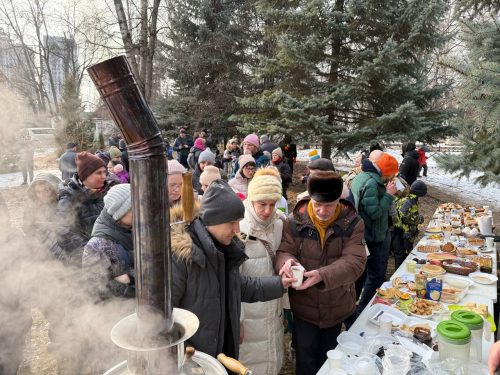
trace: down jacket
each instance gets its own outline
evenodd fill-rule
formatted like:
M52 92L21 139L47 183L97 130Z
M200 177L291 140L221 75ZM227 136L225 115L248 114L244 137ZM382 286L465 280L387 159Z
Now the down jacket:
M94 223L104 207L103 198L112 184L106 182L105 186L100 192L96 193L87 188L83 185L76 174L70 179L65 181L59 191L59 197L57 207L57 216L59 221L57 250L53 250L56 257L61 260L80 266L82 258L83 248L90 239Z
M339 216L326 231L325 247L321 248L319 234L306 210L310 200L308 197L298 202L284 227L282 242L278 249L275 264L275 269L277 273L288 259L298 260L307 271L318 270L323 280L306 290L289 289L289 295L290 303L294 316L322 328L332 327L342 322L354 312L356 305L356 296L354 284L364 271L366 262L366 252L364 242L364 225L350 202L340 199L341 211Z
M243 342L240 346L240 361L253 370L255 374L270 375L277 375L282 367L284 355L283 330L283 314L281 298L266 302L260 302L251 304L243 303L241 321L244 328L244 335ZM273 265L276 251L281 242L284 221L287 217L278 210L270 219L265 222L258 218L250 202L245 199L245 217L240 223L241 236L245 245L245 252L249 259L241 266L241 274L248 276L275 276ZM273 253L272 257L269 252Z
M388 194L379 173L370 161L366 159L362 163L363 167L363 171L354 178L351 184L351 192L354 198L356 207L365 225L365 239L370 242L380 242L384 240L386 236L388 228L389 210L395 198Z
M237 359L239 351L239 341L241 302L250 302L267 301L281 297L284 293L279 276L256 278L240 275L239 268L244 261L248 259L244 252L244 244L238 239L234 238L229 246L233 257L237 259L233 267L229 269L227 277L228 285L226 285L226 264L224 253L217 248L212 238L200 219L196 219L188 226L175 225L171 231L172 254L172 306L192 311L199 318L200 324L198 331L190 338L189 343L196 349L215 357L223 351L224 341L225 324L230 324L233 346L232 351ZM182 209L177 209L177 215L172 214L175 208L171 210L171 221L182 216ZM228 295L229 300L226 301L226 288L229 288ZM230 312L226 317L226 310Z

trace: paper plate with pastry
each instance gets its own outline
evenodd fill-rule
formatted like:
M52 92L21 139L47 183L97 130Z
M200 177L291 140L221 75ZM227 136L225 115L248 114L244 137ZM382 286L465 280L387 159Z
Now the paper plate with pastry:
M431 275L441 275L447 272L446 271L443 267L437 265L427 264L422 266L421 271L426 274L430 276Z
M498 277L494 275L486 273L476 272L474 272L469 274L470 279L476 283L486 285L495 283L498 279Z
M409 311L411 315L426 319L431 318L434 312L433 307L429 302L432 302L424 299L420 299L415 301L410 305L409 310Z
M418 245L416 249L418 252L427 253L435 253L439 251L440 250L439 246L425 245L421 244L423 245Z
M438 233L442 233L442 228L439 226L434 226L432 227L427 227L425 231L425 232L433 234Z

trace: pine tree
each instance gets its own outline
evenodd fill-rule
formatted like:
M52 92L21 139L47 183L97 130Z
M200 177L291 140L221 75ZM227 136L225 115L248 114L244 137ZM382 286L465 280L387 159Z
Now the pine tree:
M257 78L263 81L267 77L273 76L274 86L254 95L241 99L240 103L247 108L246 113L232 117L245 129L271 133L285 133L297 139L313 138L322 140L323 156L329 158L331 145L341 153L374 141L400 141L419 140L430 144L446 135L451 129L443 124L450 114L439 108L439 98L448 89L448 85L432 85L428 77L428 65L433 53L446 38L439 34L437 26L446 8L445 0L354 0L309 0L278 2L281 7L273 8L274 1L260 0L258 8L263 18L272 19L272 28L275 41L274 55L270 58L262 57L256 69Z
M447 171L458 172L460 176L468 177L475 170L483 173L475 179L483 185L493 182L500 183L500 28L498 22L498 15L483 15L474 21L468 20L462 20L462 32L460 37L465 44L465 58L461 61L455 61L452 67L458 74L459 78L456 93L457 106L460 110L460 115L455 119L454 124L458 129L459 137L465 148L461 155L445 155L437 160ZM476 4L474 9L480 6Z
M77 92L76 83L73 77L69 77L64 83L63 90L61 108L60 113L61 117L56 130L56 140L58 141L61 151L65 150L65 145L71 142L76 144L78 150L88 150L91 148L93 140L93 124L88 120L82 119L82 115L83 109L82 104Z
M250 8L246 8L248 1L242 0L225 1L219 0L177 0L170 2L169 19L170 25L168 38L171 42L167 48L169 64L168 75L174 82L174 95L168 98L165 104L172 108L182 108L183 120L193 124L195 128L216 128L225 123L228 117L237 110L236 96L241 96L248 79L243 69L250 48L248 34L251 23ZM164 110L162 116L175 119Z

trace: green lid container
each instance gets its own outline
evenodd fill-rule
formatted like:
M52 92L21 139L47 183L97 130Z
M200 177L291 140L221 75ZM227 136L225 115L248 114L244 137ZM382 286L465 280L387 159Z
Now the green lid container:
M437 330L439 337L445 341L456 345L460 345L469 343L471 339L471 332L469 328L464 324L454 320L446 320L441 322L437 326Z
M470 311L462 310L456 310L451 315L451 319L464 324L471 330L482 330L484 323L483 318L478 314Z

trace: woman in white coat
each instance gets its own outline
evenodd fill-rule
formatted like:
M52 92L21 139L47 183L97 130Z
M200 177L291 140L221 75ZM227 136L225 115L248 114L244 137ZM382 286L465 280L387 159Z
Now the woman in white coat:
M265 168L257 171L248 186L248 196L244 202L245 210L245 217L240 223L241 236L245 244L245 252L249 259L242 264L241 274L249 276L274 276L273 263L276 251L281 241L284 221L286 217L282 212L276 209L276 204L281 198L282 188L279 173L275 168ZM284 332L282 299L277 299L267 302L249 303L242 303L241 321L242 333L239 360L255 374L266 375L277 375L280 371L283 364L284 352L283 340Z

